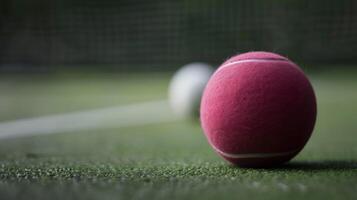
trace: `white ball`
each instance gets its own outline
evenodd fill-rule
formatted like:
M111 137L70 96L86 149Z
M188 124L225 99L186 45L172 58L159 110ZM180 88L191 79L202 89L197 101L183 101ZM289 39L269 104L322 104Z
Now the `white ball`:
M214 70L210 65L203 63L192 63L184 66L175 73L170 83L169 90L169 102L175 114L181 117L188 118L195 118L199 116L199 111L200 103L203 91L211 75L213 74Z

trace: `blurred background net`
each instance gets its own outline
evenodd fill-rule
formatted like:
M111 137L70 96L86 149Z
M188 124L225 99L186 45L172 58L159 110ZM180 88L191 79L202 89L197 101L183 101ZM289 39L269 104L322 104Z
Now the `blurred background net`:
M0 5L0 67L1 71L38 69L53 70L61 68L87 68L100 65L100 69L129 70L169 70L186 63L194 61L202 61L217 64L235 53L255 50L265 50L280 53L300 62L339 63L357 63L357 1L353 0L273 0L269 1L253 0L174 0L170 1L160 0L65 0L58 1L38 0L1 0Z

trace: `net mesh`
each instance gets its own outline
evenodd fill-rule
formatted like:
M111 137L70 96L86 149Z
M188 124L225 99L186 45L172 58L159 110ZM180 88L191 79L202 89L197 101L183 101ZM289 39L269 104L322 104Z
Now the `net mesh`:
M96 0L59 1L37 0L32 1L20 0L5 0L0 2L0 64L27 64L52 66L74 64L116 64L122 68L129 67L141 68L157 66L173 66L195 61L202 61L214 63L220 63L229 56L242 52L254 50L265 50L279 53L300 61L337 62L357 62L357 2L353 0L317 0L313 1L307 0L266 1L254 0L249 1L217 0L175 0L171 1L157 0L108 0L104 1Z

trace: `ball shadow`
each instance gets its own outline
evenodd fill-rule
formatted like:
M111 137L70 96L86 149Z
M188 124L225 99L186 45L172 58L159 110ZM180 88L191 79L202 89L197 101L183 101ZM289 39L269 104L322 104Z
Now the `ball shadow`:
M357 169L357 161L351 160L345 160L347 161L339 160L325 160L323 161L293 161L280 166L275 168L271 168L271 170L299 170L305 170L309 171L314 170L318 171L327 170L350 170Z
M253 169L257 170L278 171L313 171L334 170L352 170L357 169L357 161L351 160L342 161L330 160L325 160L323 161L292 161L285 164L279 165L281 166L264 167L260 168L260 167L249 168L245 167L240 167L231 165L232 168L241 169Z

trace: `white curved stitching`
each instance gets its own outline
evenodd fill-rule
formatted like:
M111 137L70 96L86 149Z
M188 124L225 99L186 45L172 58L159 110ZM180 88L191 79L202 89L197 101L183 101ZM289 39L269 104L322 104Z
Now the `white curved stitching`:
M224 156L230 158L238 159L241 158L266 158L277 157L289 155L295 153L299 151L301 149L296 149L292 151L283 152L275 153L255 153L237 154L227 153L222 151L217 148L216 148L210 141L211 145L215 151Z
M291 62L288 60L282 60L266 59L249 59L245 60L242 60L231 62L221 66L217 69L215 73L216 73L224 68L228 67L232 65L244 63L257 62Z

